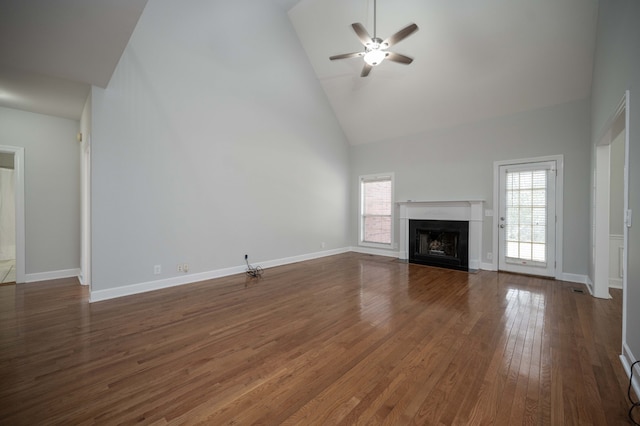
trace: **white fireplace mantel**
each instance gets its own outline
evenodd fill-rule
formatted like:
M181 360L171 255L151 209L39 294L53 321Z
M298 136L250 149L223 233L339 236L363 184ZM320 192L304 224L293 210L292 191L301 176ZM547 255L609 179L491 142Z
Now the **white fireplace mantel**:
M484 200L454 200L450 201L416 201L398 202L400 209L400 244L399 259L408 260L409 246L409 219L426 220L456 220L469 222L469 242L468 246L469 250L468 256L469 264L469 269L475 270L480 268L481 260L482 240L483 206Z

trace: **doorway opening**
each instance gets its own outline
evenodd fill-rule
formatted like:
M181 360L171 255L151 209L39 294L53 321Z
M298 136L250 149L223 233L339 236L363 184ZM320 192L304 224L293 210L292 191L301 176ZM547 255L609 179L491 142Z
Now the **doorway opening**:
M594 154L595 162L593 185L593 211L594 223L592 239L592 282L588 285L594 297L610 299L609 287L619 287L623 289L623 301L626 278L626 259L628 226L630 226L628 208L628 156L627 93L612 118L604 135L596 145Z
M15 238L15 200L14 155L11 153L0 152L0 284L16 283L15 262L16 255Z
M627 332L628 302L627 294L628 282L627 272L628 268L628 236L631 225L631 211L629 207L629 140L630 92L627 90L605 129L605 133L595 147L594 156L592 196L592 209L593 225L591 263L591 278L590 289L595 297L610 298L609 288L617 286L611 282L611 271L618 267L622 282L622 341L621 360L628 374L634 359L626 341ZM619 232L620 227L616 223L622 223L622 248L610 244L612 232ZM620 191L620 180L612 169L620 167L622 162L622 197L616 197L615 191ZM611 258L618 253L621 258L619 266ZM622 198L623 209L619 209L620 198ZM616 154L616 150L623 150L621 154ZM623 159L615 158L619 155L623 155ZM621 143L625 146L621 147L615 146ZM622 214L622 218L613 216Z
M25 238L24 215L24 149L20 147L0 146L0 283L4 284L11 283L25 283Z

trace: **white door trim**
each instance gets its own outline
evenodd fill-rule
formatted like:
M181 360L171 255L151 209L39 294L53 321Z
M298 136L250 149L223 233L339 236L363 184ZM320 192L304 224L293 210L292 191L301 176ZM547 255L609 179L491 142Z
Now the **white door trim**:
M502 166L551 161L555 161L557 168L555 199L555 207L557 219L556 225L555 248L555 278L560 280L563 279L563 193L564 159L563 155L553 155L540 157L510 160L494 161L493 207L494 211L493 220L493 233L492 231L493 242L492 246L493 258L492 268L498 271L499 247L499 211L500 189L500 167Z
M81 284L88 286L91 290L91 154L90 133L84 137L80 150L81 150L81 257L80 280Z
M629 205L630 182L629 178L630 158L629 154L630 150L630 90L626 90L622 101L624 105L625 123L625 146L624 150L625 154L624 167L624 204L625 218L623 230L623 294L622 327L622 336L623 354L624 348L627 344L626 336L627 330L628 300L628 253L629 229L632 225L632 212Z
M594 260L594 265L593 280L591 284L591 292L593 296L607 299L611 298L609 291L609 246L608 242L610 234L609 230L610 216L610 154L611 132L607 132L606 136L599 144L595 146L595 173L594 180L595 184L594 189L595 193L594 216L596 225L593 230L594 234L594 244L592 248L592 256ZM608 244L605 246L600 246L604 240Z
M14 189L15 197L16 244L16 283L22 283L26 282L26 269L25 232L25 216L24 165L24 148L20 147L6 146L0 145L0 152L14 154L14 167L15 185Z

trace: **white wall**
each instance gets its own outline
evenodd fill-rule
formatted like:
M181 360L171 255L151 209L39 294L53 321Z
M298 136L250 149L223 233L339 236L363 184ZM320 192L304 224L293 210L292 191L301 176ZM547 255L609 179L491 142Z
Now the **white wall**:
M244 253L254 263L347 247L349 222L348 145L283 8L277 2L244 0L229 2L156 0L148 3L107 89L92 89L92 292L178 277L177 263L188 263L192 274L244 265ZM162 274L153 274L154 265L162 265Z
M592 123L591 141L594 145L600 141L626 90L630 90L630 118L627 124L630 136L629 157L629 207L635 214L635 224L629 229L628 266L625 319L627 326L623 341L628 362L640 358L640 334L638 327L640 320L640 279L640 264L637 260L640 253L640 226L637 218L640 213L640 57L640 26L638 22L640 15L640 3L636 0L608 0L599 3L599 12L596 55L592 91L592 107L591 111Z
M76 270L79 266L80 251L79 200L79 151L76 139L79 123L73 120L38 114L0 107L0 145L25 147L25 191L26 265L27 281L34 274L44 274Z
M357 194L358 175L395 171L395 201L425 201L482 199L486 201L485 209L494 209L493 202L493 161L564 154L564 272L586 276L588 272L589 184L589 102L584 100L447 129L374 144L351 147L352 167L352 191ZM483 229L483 262L490 262L486 254L492 250L492 217L485 217ZM357 198L352 201L353 224L357 223ZM357 244L357 226L353 225L351 237L353 244Z

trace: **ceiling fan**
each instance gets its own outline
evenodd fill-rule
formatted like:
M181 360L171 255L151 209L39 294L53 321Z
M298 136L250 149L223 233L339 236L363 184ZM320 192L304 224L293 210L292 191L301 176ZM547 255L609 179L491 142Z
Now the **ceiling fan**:
M411 24L384 40L377 37L376 28L376 0L374 0L374 34L372 38L361 23L353 23L352 26L357 36L364 46L365 50L361 52L349 53L331 56L330 60L344 59L356 57L363 57L365 63L360 76L364 77L368 76L374 66L381 64L386 59L408 65L414 60L407 56L393 52L387 51L387 49L396 44L416 31L419 27L415 24Z

